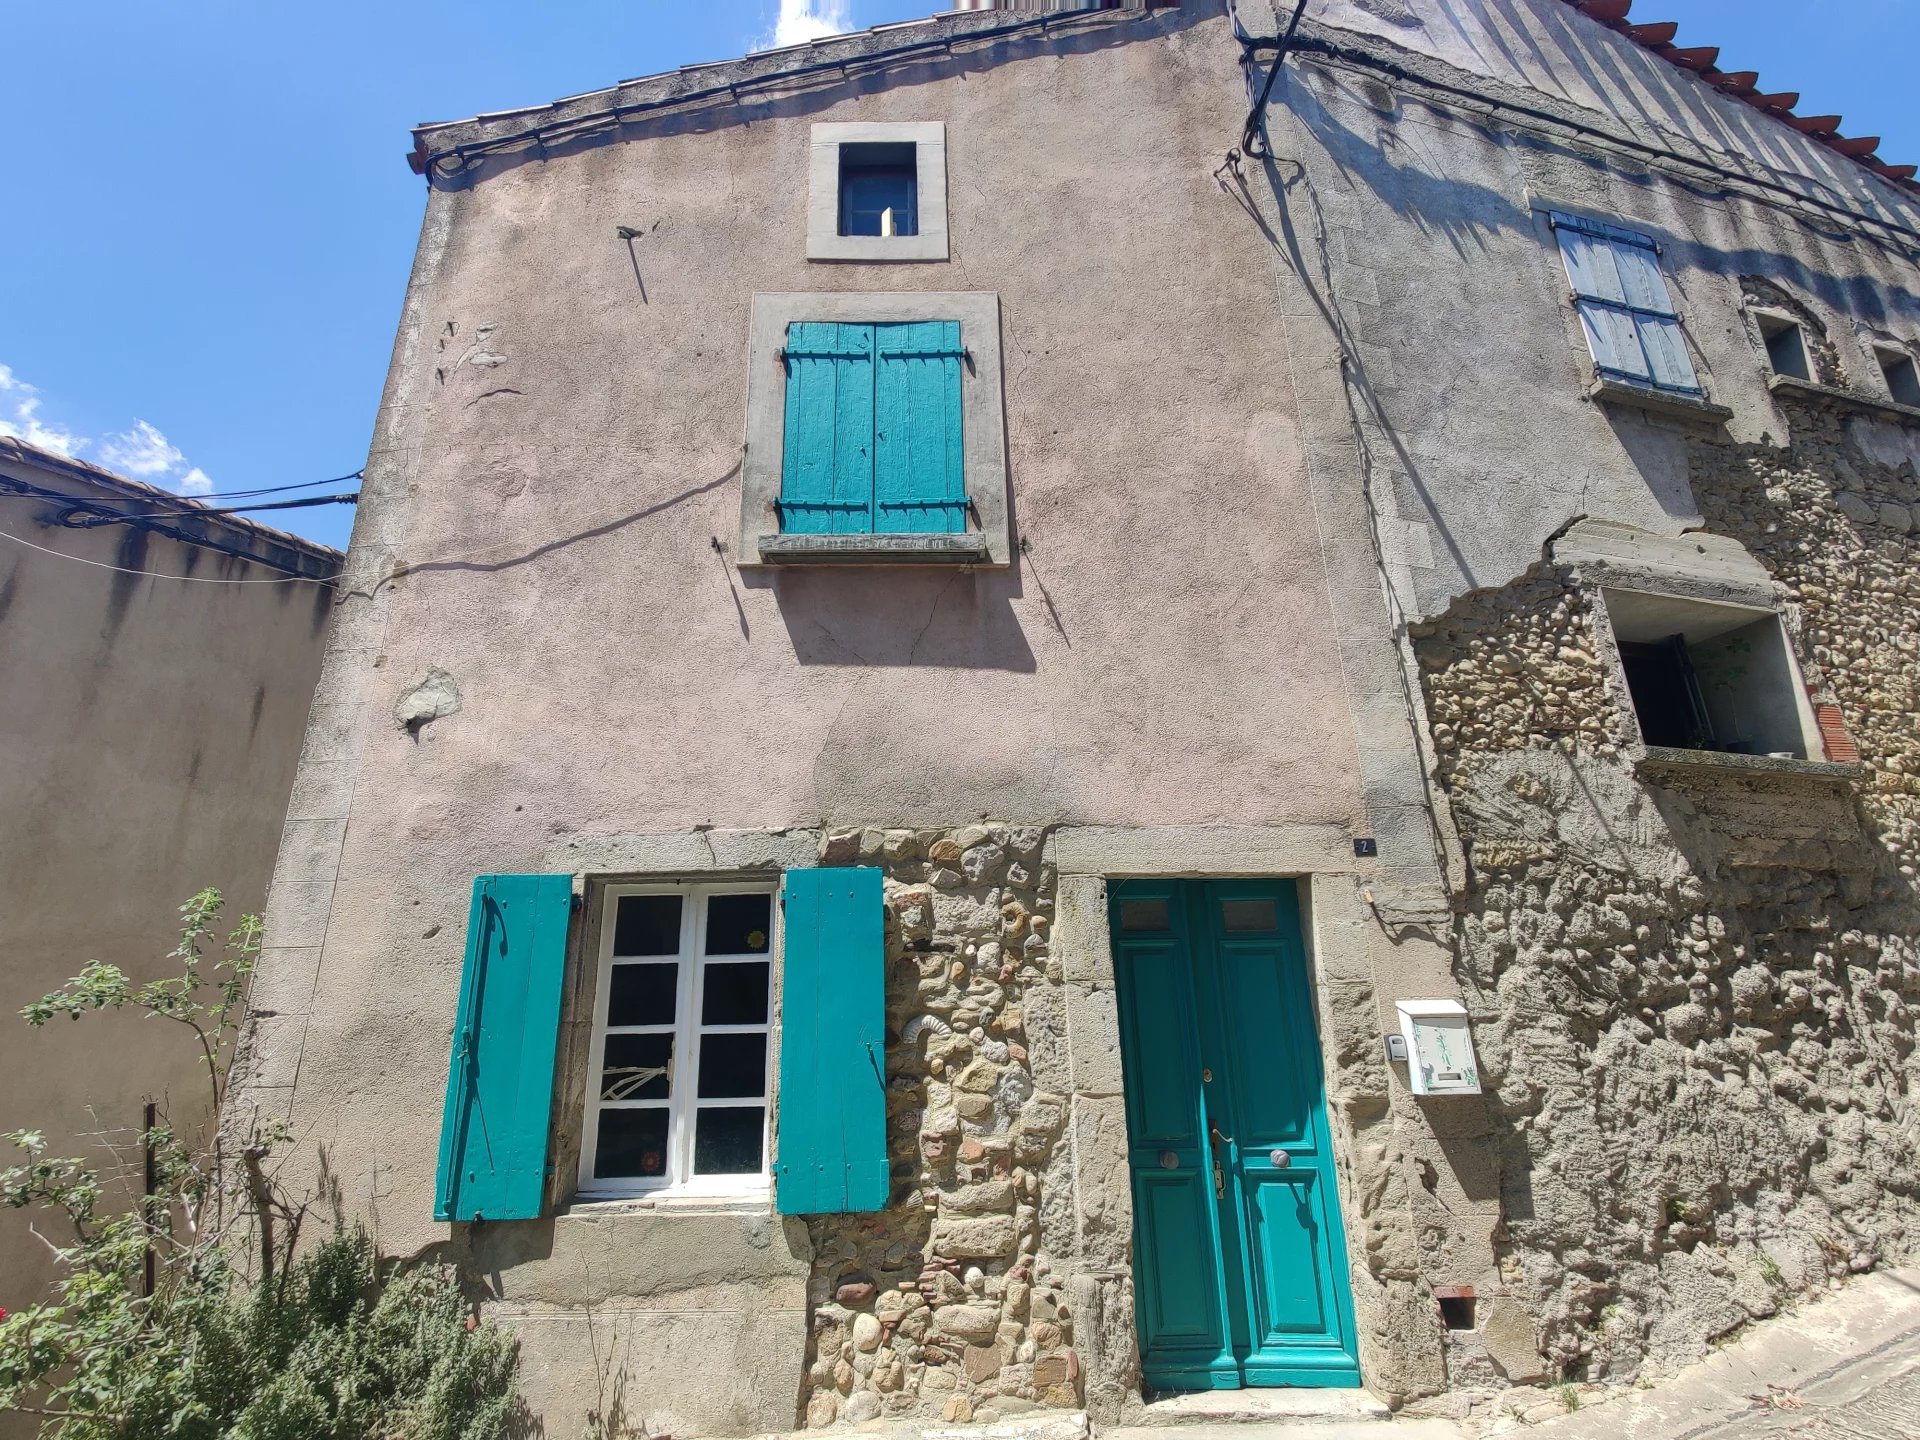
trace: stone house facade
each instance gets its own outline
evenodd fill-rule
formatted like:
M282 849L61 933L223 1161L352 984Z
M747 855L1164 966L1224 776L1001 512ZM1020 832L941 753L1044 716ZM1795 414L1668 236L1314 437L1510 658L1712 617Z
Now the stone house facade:
M1906 191L1603 24L1600 0L1329 0L1300 25L1251 151L1240 142L1285 18L1262 6L952 14L416 132L429 201L293 810L230 1124L285 1118L300 1141L288 1164L398 1252L459 1260L520 1339L530 1401L546 1418L702 1434L1078 1408L1115 1421L1170 1388L1362 1384L1392 1403L1443 1404L1541 1378L1620 1378L1681 1359L1785 1295L1904 1247L1911 1202L1911 1045L1901 550L1915 415L1894 392L1913 336Z

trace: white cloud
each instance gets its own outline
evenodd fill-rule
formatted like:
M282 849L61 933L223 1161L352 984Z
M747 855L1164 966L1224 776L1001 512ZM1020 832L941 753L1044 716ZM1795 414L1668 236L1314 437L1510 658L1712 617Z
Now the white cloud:
M27 396L15 404L13 421L0 419L0 435L19 439L30 445L70 457L89 442L62 426L49 424L38 417L40 401L34 397L34 388L14 379L10 371L6 371L3 378L6 382L0 389L20 392Z
M184 453L151 423L136 419L131 429L108 437L99 447L98 458L107 467L138 478L170 484L179 494L204 495L213 491L213 483L202 469L190 465ZM93 443L62 424L40 418L42 400L38 388L20 379L10 367L0 363L0 394L8 397L12 413L9 419L0 404L0 436L16 438L32 446L73 458Z
M185 456L159 430L144 420L136 419L133 429L110 437L101 447L100 460L110 468L144 479L176 473L185 466Z
M779 0L778 16L771 43L776 47L795 45L845 32L850 29L849 0Z

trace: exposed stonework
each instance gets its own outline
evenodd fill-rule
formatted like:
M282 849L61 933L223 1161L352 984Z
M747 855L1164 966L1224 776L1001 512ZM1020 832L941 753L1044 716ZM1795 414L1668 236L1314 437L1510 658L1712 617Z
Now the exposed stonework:
M1071 1187L1064 1151L1069 1099L1039 1088L1028 1046L1030 1026L1046 1041L1047 1018L1063 1013L1063 974L1049 944L1054 915L1054 877L1042 857L1043 829L974 825L954 831L865 830L832 832L822 845L824 863L877 865L886 872L888 1135L894 1194L884 1213L811 1220L815 1259L808 1292L811 1332L803 1405L809 1426L907 1415L957 1421L992 1419L1044 1406L1075 1408L1083 1397L1068 1271L1055 1260L1073 1242Z
M1457 925L1461 978L1474 1017L1493 1124L1503 1133L1504 1279L1534 1317L1550 1368L1564 1378L1623 1380L1699 1358L1710 1341L1802 1291L1911 1247L1920 1219L1920 1169L1910 1096L1920 1076L1912 1008L1920 999L1913 847L1920 838L1920 740L1911 721L1920 686L1912 467L1870 459L1836 410L1795 410L1792 447L1692 443L1689 478L1710 530L1740 539L1777 580L1815 698L1837 700L1866 765L1858 784L1811 775L1757 775L1705 764L1682 772L1636 769L1638 735L1594 593L1574 570L1542 563L1503 589L1476 591L1414 631L1439 764L1469 862Z

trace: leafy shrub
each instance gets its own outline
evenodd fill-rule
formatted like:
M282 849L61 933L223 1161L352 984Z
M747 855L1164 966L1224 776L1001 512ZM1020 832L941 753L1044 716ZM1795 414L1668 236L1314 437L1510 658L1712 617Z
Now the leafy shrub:
M384 1261L364 1229L343 1227L302 1254L297 1243L306 1206L277 1187L264 1162L285 1134L273 1126L247 1133L225 1166L215 1144L187 1144L162 1122L143 1135L157 1182L125 1212L108 1202L111 1187L82 1160L48 1158L42 1136L24 1131L5 1137L25 1153L26 1162L0 1173L0 1204L40 1208L59 1222L61 1275L49 1300L0 1317L0 1408L41 1416L43 1440L498 1440L520 1426L515 1347L509 1336L474 1315L451 1268ZM209 889L187 902L178 977L135 987L117 968L92 962L67 987L22 1011L33 1026L98 1010L131 1008L189 1027L199 1044L218 1111L245 987L259 950L259 922L247 916L209 962L221 898Z

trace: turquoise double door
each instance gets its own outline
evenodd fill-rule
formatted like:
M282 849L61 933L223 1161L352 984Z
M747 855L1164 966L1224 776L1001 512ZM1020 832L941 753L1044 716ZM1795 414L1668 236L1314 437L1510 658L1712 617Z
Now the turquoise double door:
M1135 1227L1135 1301L1145 1380L1153 1390L1359 1385L1354 1321L1297 897L1290 881L1124 881L1110 885L1109 900L1120 1008Z

